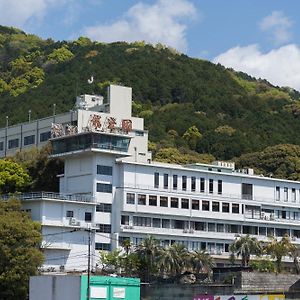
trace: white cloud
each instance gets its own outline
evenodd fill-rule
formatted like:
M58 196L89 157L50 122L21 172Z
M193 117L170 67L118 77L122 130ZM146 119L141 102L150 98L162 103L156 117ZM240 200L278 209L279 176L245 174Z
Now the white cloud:
M261 30L266 32L270 32L273 40L276 45L280 45L290 41L291 37L291 34L290 29L292 25L292 21L280 11L273 11L270 15L266 16L260 23L259 25Z
M187 0L158 0L155 4L151 5L147 4L141 2L133 6L126 12L124 16L115 22L110 24L102 24L90 27L84 28L84 34L92 39L105 42L122 41L126 41L130 42L138 40L144 40L151 43L162 43L176 48L182 51L186 51L187 47L186 32L187 26L186 21L196 17L196 9L194 5Z
M213 61L236 70L245 72L253 76L266 79L275 85L282 86L289 86L298 90L300 90L300 49L297 45L293 44L286 45L263 54L258 45L255 44L244 47L234 47L216 57Z

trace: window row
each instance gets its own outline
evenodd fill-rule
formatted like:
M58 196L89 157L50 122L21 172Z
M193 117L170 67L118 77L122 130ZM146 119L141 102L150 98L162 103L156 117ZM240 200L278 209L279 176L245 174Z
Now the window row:
M100 203L96 205L96 212L100 212L111 213L112 209L112 204L102 203Z
M111 233L111 225L109 224L96 224L97 227L96 232L105 233Z
M126 204L133 204L144 205L165 207L176 208L197 210L218 212L240 214L240 204L236 203L232 203L215 201L202 200L183 198L171 197L151 195L148 196L148 202L147 199L147 195L143 194L137 194L137 201L136 198L136 194L132 193L126 193Z
M95 246L95 250L98 250L111 251L111 244L109 243L97 243L96 241Z
M92 213L90 212L85 212L85 221L87 222L91 222L92 220ZM66 217L69 218L74 218L74 211L72 210L67 210L66 213Z
M203 178L197 179L197 178L193 176L188 179L188 177L184 175L182 176L181 177L181 190L186 191L188 190L188 181L190 186L189 190L193 192L199 191L203 193L205 192L206 181L205 178ZM178 175L174 174L172 177L172 181L171 185L173 190L175 190L179 189L179 179ZM162 175L163 177L163 187L164 189L168 189L170 180L169 179L169 174L166 173ZM154 187L159 189L160 185L160 173L156 172L154 174ZM208 192L210 193L214 193L215 183L214 179L209 179L208 182ZM216 189L218 194L222 194L223 190L223 184L222 180L216 180L217 184Z
M288 201L295 202L297 201L297 192L298 194L298 201L300 201L300 188L296 193L296 188L293 188L289 189L288 187L284 187L282 188L278 186L276 186L275 191L275 197L276 201L278 201L282 200L286 202Z
M96 191L98 192L107 193L112 193L112 184L101 183L97 183Z
M97 165L97 174L102 175L112 176L112 174L113 168L111 166Z

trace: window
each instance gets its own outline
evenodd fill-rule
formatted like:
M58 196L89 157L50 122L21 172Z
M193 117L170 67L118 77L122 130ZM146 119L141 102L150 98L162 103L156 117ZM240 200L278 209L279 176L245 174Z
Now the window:
M234 204L233 202L232 207L232 213L234 213L239 214L239 204Z
M170 228L170 219L162 219L162 228Z
M138 205L146 205L146 195L142 194L138 194Z
M171 207L174 208L178 208L178 202L179 202L178 198L171 197Z
M173 175L173 189L176 190L177 190L178 184L178 176L177 175Z
M151 227L151 218L149 217L140 217L134 216L133 219L133 224L134 226Z
M137 131L136 129L135 134L137 136L144 136L144 132L142 131Z
M41 133L40 134L40 142L44 142L50 139L51 137L51 132L49 131Z
M74 216L74 212L70 210L66 211L66 217L69 218L73 218Z
M160 173L156 172L154 174L154 187L157 188L159 187L159 174Z
M126 198L126 203L129 204L135 204L135 194L133 193L127 193Z
M202 210L205 211L209 211L209 201L207 201L203 200L202 203Z
M276 186L276 190L275 199L278 201L280 201L280 187L278 186Z
M205 192L205 178L200 178L200 192Z
M24 139L24 146L29 145L31 145L35 143L35 135L31 135L29 136L25 136Z
M163 196L161 196L160 199L160 206L163 207L168 207L168 198Z
M173 220L173 228L176 229L184 229L185 222L181 220Z
M3 151L4 149L4 142L2 140L0 143L0 151Z
M191 191L195 191L196 189L196 178L195 177L191 177Z
M284 187L284 201L288 201L288 188L286 187Z
M164 188L167 189L168 187L168 174L164 174Z
M111 166L97 165L97 174L101 175L105 175L112 176L112 172L113 168Z
M121 224L124 225L129 225L129 216L123 215L121 217Z
M92 220L92 213L90 212L85 212L85 221L87 222L91 222Z
M111 225L109 224L97 224L98 226L98 230L97 228L96 232L108 233L111 233Z
M153 218L152 221L152 227L159 228L161 227L161 219L157 218Z
M251 184L242 183L242 199L251 200L253 199L253 185Z
M222 189L223 191L222 187L223 189L222 180L218 180L218 194L222 194Z
M97 183L97 192L108 193L112 193L112 184Z
M157 196L151 195L149 197L149 206L157 206Z
M17 138L18 139L13 139L8 141L8 149L16 148L19 147L19 139Z
M181 201L181 208L184 209L189 209L189 199L182 198Z
M217 212L219 212L220 208L220 203L218 202L213 201L212 204L212 211Z
M182 176L182 190L186 191L187 187L187 177L186 176Z
M199 200L192 200L192 209L195 210L199 210L200 206L199 205Z
M100 212L111 213L111 209L112 205L110 204L104 203L100 203L96 205L96 212Z
M204 222L195 222L195 223L194 227L195 225L195 230L200 231L206 231L206 223Z
M111 251L111 244L107 243L95 243L95 250L98 250Z
M224 224L221 224L217 223L217 232L224 232Z
M209 193L213 193L213 183L214 183L213 179L209 179Z
M295 202L296 202L296 192L295 188L292 188L292 201Z
M225 213L229 213L230 209L229 211L229 203L222 203L222 212Z
M216 230L216 224L214 223L208 223L208 231L211 232L215 232Z

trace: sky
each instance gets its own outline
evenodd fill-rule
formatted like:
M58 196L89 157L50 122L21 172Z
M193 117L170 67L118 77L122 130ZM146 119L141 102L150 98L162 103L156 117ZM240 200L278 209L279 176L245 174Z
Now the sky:
M76 39L80 36L86 36L95 41L105 42L142 40L153 44L160 43L170 46L191 57L208 60L249 74L255 77L269 80L272 84L280 86L289 86L300 91L300 0L142 0L138 1L128 0L0 0L0 25L17 27L28 33L32 33L44 38L51 38L55 40L71 40Z

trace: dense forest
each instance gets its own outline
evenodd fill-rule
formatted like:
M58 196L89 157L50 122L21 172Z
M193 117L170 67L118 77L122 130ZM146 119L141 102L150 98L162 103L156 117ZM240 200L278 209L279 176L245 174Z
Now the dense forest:
M274 150L274 160L279 147L288 157L293 156L299 165L299 150L295 151L294 145L300 145L300 92L288 87L276 87L263 79L256 79L250 76L204 60L189 57L161 44L151 45L141 41L132 43L118 42L109 44L92 41L82 36L75 41L55 41L51 39L44 40L34 35L28 34L18 29L0 26L0 127L5 125L6 116L9 116L9 124L14 124L26 120L30 108L32 120L52 114L53 104L56 103L56 113L64 112L73 108L76 95L84 93L105 94L108 83L116 83L133 87L133 112L135 116L143 117L150 136L150 148L158 160L182 163L194 161L211 161L215 159L229 160L234 159L245 165L256 167L260 172L269 172L265 164L257 164L257 153L251 156L252 151L261 153L267 146L268 152ZM278 172L278 176L296 179L295 170L287 167L286 171ZM94 75L94 84L88 84L87 79ZM281 146L275 146L280 144L288 144Z

